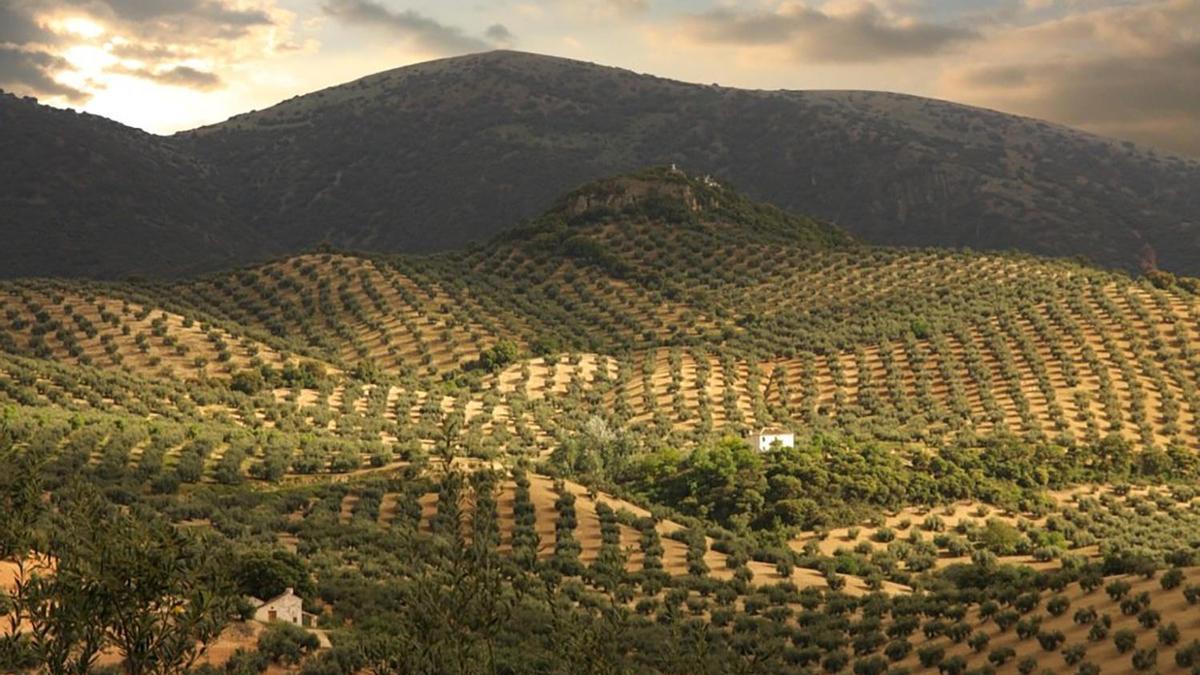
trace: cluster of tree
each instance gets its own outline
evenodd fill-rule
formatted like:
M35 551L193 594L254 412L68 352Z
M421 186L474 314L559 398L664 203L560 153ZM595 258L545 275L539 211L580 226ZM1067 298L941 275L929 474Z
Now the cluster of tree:
M733 530L797 527L808 529L851 519L856 515L913 504L935 504L964 499L977 499L1015 509L1038 502L1040 491L1087 482L1119 482L1134 478L1166 482L1185 481L1194 476L1197 467L1190 454L1175 459L1170 453L1134 453L1126 441L1111 435L1098 446L1065 448L1047 444L1031 444L1014 437L991 437L946 446L937 450L899 452L871 443L855 443L834 435L816 434L799 438L796 447L760 452L733 436L707 444L687 453L669 448L636 455L613 481L659 504L669 505L682 514L703 518Z
M123 672L140 675L176 673L188 668L239 612L237 588L230 574L229 550L220 542L198 540L146 509L123 510L115 507L83 482L55 492L49 504L42 499L41 458L34 451L19 451L0 438L0 465L7 467L0 480L0 559L16 564L15 586L6 593L7 625L0 638L0 669L72 673L91 672L103 649L114 648L120 653Z

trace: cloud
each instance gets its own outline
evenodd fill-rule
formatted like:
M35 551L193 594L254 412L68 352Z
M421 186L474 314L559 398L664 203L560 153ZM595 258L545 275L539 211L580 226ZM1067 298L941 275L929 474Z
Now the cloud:
M43 51L30 51L4 45L0 45L0 84L45 96L61 96L74 103L79 103L87 100L87 93L60 83L53 78L53 73L66 68L68 64L62 58Z
M243 60L271 55L289 49L290 28L294 15L277 7L277 0L0 0L0 83L19 92L63 99L76 104L105 88L104 73L128 74L165 85L207 90L221 86L223 81L216 71Z
M328 15L346 24L381 29L414 43L420 48L439 54L456 54L488 50L495 46L494 42L467 35L459 28L442 24L413 10L394 11L372 0L326 0L321 9ZM511 40L512 36L505 27L497 25L492 27L503 29L503 37Z
M180 65L160 70L153 70L120 66L109 69L110 72L128 75L145 79L171 86L176 86L200 90L210 90L219 87L222 83L221 78L213 73L186 66Z
M1193 30L1200 22L1200 0L1167 0L1134 6L1112 7L1073 14L993 36L987 49L976 60L949 68L940 89L948 97L1065 123L1099 133L1144 142L1172 151L1200 157L1200 34Z
M54 36L43 28L34 20L31 12L13 0L0 0L0 44L7 43L15 45L23 45L31 43L44 43L54 40Z
M494 24L485 31L485 37L494 45L502 47L512 47L515 43L515 37L505 25L501 24Z
M169 17L184 16L213 23L248 26L270 23L270 17L260 9L244 9L234 8L216 0L102 0L117 15L129 20L145 22Z
M184 58L189 55L186 50L169 45L132 43L124 42L123 43L110 45L110 53L119 58L144 62L158 62Z
M223 0L66 0L66 4L72 5L99 19L119 25L126 31L145 38L168 38L177 41L232 40L246 35L253 28L273 25L274 21L270 13L261 8L246 9L228 4Z
M66 60L50 52L47 48L59 42L58 36L45 29L36 21L32 10L24 4L11 0L0 0L0 85L25 93L35 94L41 96L60 96L74 103L79 103L88 100L88 93L56 81L54 75L70 67Z
M852 5L839 12L825 11L794 3L786 4L773 11L748 12L722 8L686 17L683 22L684 35L694 42L743 46L784 46L794 50L796 56L804 60L828 62L865 62L936 55L953 46L978 39L979 35L973 30L952 25L923 21L905 17L896 18L887 15L874 4L867 2Z

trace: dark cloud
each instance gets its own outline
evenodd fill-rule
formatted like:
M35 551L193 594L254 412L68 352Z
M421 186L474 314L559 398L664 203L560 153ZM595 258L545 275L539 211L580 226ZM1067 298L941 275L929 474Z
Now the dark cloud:
M188 55L186 49L168 45L129 43L111 45L110 51L115 57L148 62L158 62L184 58Z
M138 69L119 67L110 68L110 72L134 76L167 85L183 87L200 90L209 90L219 87L222 83L220 78L216 74L185 66L176 66L161 70Z
M745 12L727 9L720 9L688 17L684 25L689 37L697 42L754 46L788 46L794 49L798 57L809 60L835 62L860 62L935 55L956 44L976 39L979 35L972 30L950 25L918 21L892 21L874 5L865 4L849 14L830 14L809 7L795 6L775 12Z
M0 0L0 44L5 43L20 45L32 43L39 43L43 44L54 41L55 37L36 23L30 11L13 0Z
M515 37L505 25L501 24L494 24L485 31L485 36L493 45L503 47L512 47L515 43Z
M83 102L90 96L86 93L53 80L53 73L66 68L68 64L60 57L41 51L24 50L13 47L0 45L0 83L19 91L49 96L62 96L75 103Z
M243 27L271 24L270 16L259 10L243 10L234 8L216 0L102 0L102 4L108 7L113 14L122 19L134 22L149 22L176 17L184 17L209 23Z
M222 0L65 0L60 4L70 4L96 17L118 24L128 31L143 37L161 37L183 42L193 42L214 39L229 40L244 36L251 28L273 24L271 17L262 10L237 8Z
M41 27L34 18L33 8L24 3L13 0L0 0L0 84L18 92L44 96L62 96L75 103L87 101L88 93L57 82L54 77L55 73L68 69L70 65L63 59L45 50L59 41L57 36Z
M445 25L412 10L394 11L372 0L326 0L321 7L325 13L347 24L379 28L413 42L421 48L440 54L454 54L487 50L495 46L485 40L467 35L459 28Z

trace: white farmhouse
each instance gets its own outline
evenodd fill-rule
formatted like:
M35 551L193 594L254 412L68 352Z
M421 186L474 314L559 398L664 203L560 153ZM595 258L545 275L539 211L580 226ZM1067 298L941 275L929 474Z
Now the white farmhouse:
M795 445L794 433L781 428L773 427L766 427L761 429L756 433L752 433L748 439L752 446L762 452L769 451L775 443L779 443L780 447L791 448Z
M315 623L315 615L303 611L303 599L295 594L293 588L289 587L281 594L267 601L263 601L251 598L251 602L255 607L254 619L259 622L266 623L279 621L289 623L298 626L309 627Z

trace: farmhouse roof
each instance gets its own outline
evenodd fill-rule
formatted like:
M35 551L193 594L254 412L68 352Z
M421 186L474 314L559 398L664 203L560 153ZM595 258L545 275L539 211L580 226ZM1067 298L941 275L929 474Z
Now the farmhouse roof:
M295 595L293 587L287 587L282 593L269 599L264 601L254 597L248 598L252 605L256 608L271 604L288 597Z

